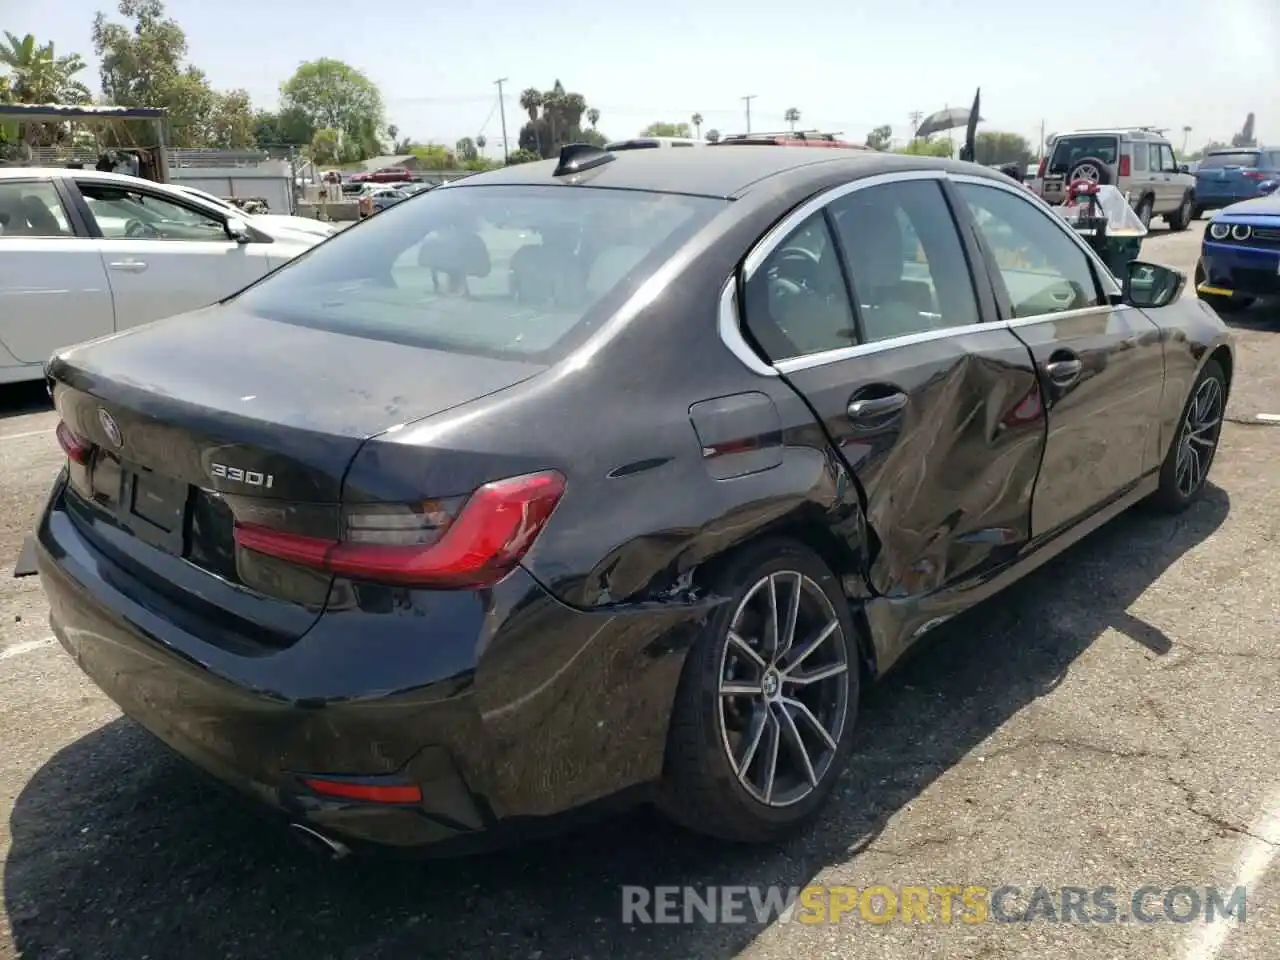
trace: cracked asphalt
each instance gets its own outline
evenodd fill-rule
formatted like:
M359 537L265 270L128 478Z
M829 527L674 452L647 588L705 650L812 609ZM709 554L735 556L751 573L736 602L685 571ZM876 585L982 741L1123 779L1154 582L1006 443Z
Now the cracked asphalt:
M0 393L0 858L3 862L0 958L317 958L494 957L536 960L627 958L790 958L1162 960L1274 960L1280 956L1280 647L1280 497L1280 427L1253 425L1258 412L1280 413L1280 312L1239 318L1236 386L1207 498L1175 521L1135 512L1121 518L990 603L950 623L866 698L856 755L818 829L778 850L736 849L692 838L643 811L502 854L451 862L329 863L316 858L176 759L121 716L48 638L47 611L36 580L7 576L61 460L39 389ZM623 924L621 886L808 885L955 885L1114 889L1122 909L1137 887L1248 887L1245 923L1113 922L868 923L855 912L837 924ZM1143 255L1191 271L1203 222L1184 235L1155 233Z

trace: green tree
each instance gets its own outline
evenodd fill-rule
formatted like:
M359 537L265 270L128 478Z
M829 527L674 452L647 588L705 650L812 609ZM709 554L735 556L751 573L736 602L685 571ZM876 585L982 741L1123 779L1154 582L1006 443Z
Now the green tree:
M797 123L801 120L801 113L799 109L792 107L787 109L784 115L785 121L789 124L790 130L794 131Z
M341 139L339 131L331 128L321 128L314 133L310 146L310 152L313 163L324 165L330 165L336 163L340 157Z
M380 90L363 72L341 61L327 57L301 64L291 78L281 85L281 102L284 109L298 110L316 129L327 128L343 133L344 153L351 153L356 160L375 155L382 150L377 131L384 129L384 103Z
M695 112L692 116L690 121L694 129L694 134L696 138L701 139L701 129L704 119L701 113Z
M214 90L201 70L184 62L188 48L185 33L176 21L166 16L163 0L119 0L118 11L126 23L109 21L101 11L94 18L92 33L94 50L100 61L100 77L105 100L115 105L157 107L168 110L170 139L173 146L206 146L233 128L241 141L241 112L247 109L243 90L224 95ZM143 138L150 132L140 127L136 134Z
M706 139L710 143L718 143L721 137L720 131L714 128L707 131Z
M475 141L478 152L482 155L487 145L487 139L482 133L476 137Z
M434 144L414 146L411 152L417 157L421 166L426 169L433 170L449 170L458 168L458 159L455 154L442 145Z
M210 146L225 149L246 149L256 146L255 118L248 92L239 88L216 96L209 117L207 141Z
M1034 151L1029 141L1019 134L999 131L984 131L977 134L975 141L975 162L986 165L1017 163L1023 166L1030 164L1034 156Z
M455 149L455 154L458 160L465 164L474 161L478 158L478 150L475 141L469 137L463 137L456 142Z
M75 78L85 69L86 65L79 53L58 57L53 43L38 44L33 33L20 38L5 30L4 42L0 44L0 67L8 73L6 98L17 103L88 103L93 98L87 86Z
M542 157L554 157L566 143L583 142L603 144L606 140L594 127L585 131L581 128L584 117L590 121L592 114L583 95L567 90L558 78L550 90L543 92L528 87L521 95L520 104L532 118L519 131L517 143L520 149L533 152ZM595 112L594 116L598 122L599 113Z
M601 114L599 110L595 108L589 108L586 115L589 123L593 132L597 127Z
M676 123L658 121L650 124L642 130L640 135L646 137L665 137L688 138L692 136L692 131L689 124L684 122Z
M947 139L915 138L907 146L895 152L907 155L950 158L953 153L953 146Z
M866 138L865 145L873 150L882 151L888 150L891 144L892 136L892 129L890 125L885 124L875 128L868 133Z
M507 165L513 165L535 161L543 159L537 152L521 148L511 153L507 161Z
M316 131L308 118L295 108L278 112L259 110L254 115L254 139L260 149L285 146L301 146L310 144Z

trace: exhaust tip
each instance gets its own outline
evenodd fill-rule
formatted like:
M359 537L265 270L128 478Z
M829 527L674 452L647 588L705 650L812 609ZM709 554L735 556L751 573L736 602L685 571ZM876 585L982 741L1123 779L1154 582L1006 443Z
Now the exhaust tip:
M290 828L294 833L309 849L333 860L341 860L350 854L350 850L346 845L335 839L328 837L303 823L290 823Z

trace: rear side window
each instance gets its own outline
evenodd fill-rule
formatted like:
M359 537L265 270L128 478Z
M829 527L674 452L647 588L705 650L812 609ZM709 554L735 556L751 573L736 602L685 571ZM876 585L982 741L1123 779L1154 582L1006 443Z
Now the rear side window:
M729 204L725 200L637 191L547 186L457 186L440 188L395 205L300 257L235 299L238 306L266 318L345 334L458 353L552 363L566 355L602 323L681 246Z
M1079 162L1088 158L1102 161L1105 165L1113 165L1118 161L1119 143L1117 136L1071 136L1059 138L1054 147L1049 166L1049 172L1055 174L1066 174Z
M1246 167L1253 168L1259 166L1261 156L1259 151L1236 151L1232 152L1213 153L1205 156L1200 163L1199 170L1216 169L1228 167Z
M831 211L847 264L866 341L876 341L980 322L975 292L960 237L939 183L932 181L904 181L860 190L831 203Z
M72 232L56 190L52 183L31 181L25 182L0 182L0 237L50 237L71 236Z

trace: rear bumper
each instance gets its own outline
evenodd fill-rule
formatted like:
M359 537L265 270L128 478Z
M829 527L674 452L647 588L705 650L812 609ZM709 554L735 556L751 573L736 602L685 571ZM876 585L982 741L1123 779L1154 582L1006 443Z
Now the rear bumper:
M1213 296L1280 296L1280 249L1252 247L1237 243L1221 243L1205 239L1202 248L1201 264L1204 272L1204 281L1198 286L1198 292Z
M59 480L37 530L35 554L55 636L88 676L130 717L188 760L291 821L304 823L353 847L431 848L440 853L501 844L564 813L660 776L668 711L684 653L667 643L657 655L646 650L686 618L654 613L618 617L580 613L555 601L520 568L491 591L440 598L435 606L449 621L432 624L429 604L407 600L415 615L370 630L368 614L352 610L322 616L314 629L290 647L257 655L228 651L166 620L160 603L92 543L65 509L63 483ZM351 778L365 784L419 786L421 803L393 804L328 799L305 786L304 777ZM610 670L633 657L641 661L624 687ZM645 698L652 709L637 717L635 697Z

